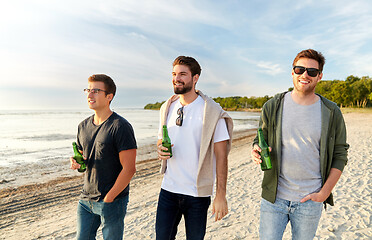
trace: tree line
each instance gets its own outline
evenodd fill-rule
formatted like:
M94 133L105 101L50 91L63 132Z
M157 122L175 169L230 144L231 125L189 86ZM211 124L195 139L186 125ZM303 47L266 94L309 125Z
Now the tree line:
M263 96L265 97L243 97L239 96L227 97L223 98L221 97L213 98L214 101L220 104L221 107L226 110L233 110L254 109L261 109L265 102L272 98L267 95Z
M364 76L360 78L352 75L349 75L345 81L338 80L328 81L322 81L317 84L315 91L323 96L336 103L341 107L357 107L359 108L372 107L372 79L368 76Z
M361 78L351 75L344 80L323 80L316 85L315 92L325 97L334 102L341 107L357 107L359 108L372 107L372 79L368 76L363 76ZM266 96L262 97L243 97L239 96L227 97L221 97L213 98L213 100L220 104L221 107L227 110L260 109L266 101L273 97ZM161 102L157 102L153 104L148 104L143 108L148 109L160 109L160 107L165 101ZM287 90L291 90L294 88L290 88Z
M144 109L147 109L156 110L160 109L161 106L165 101L162 102L150 103L146 105L145 105Z

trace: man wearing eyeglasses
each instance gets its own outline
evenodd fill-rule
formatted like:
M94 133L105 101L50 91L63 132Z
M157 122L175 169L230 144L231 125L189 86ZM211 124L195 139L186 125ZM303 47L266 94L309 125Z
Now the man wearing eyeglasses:
M123 239L124 219L126 212L128 202L129 190L129 183L136 170L135 168L136 150L137 146L133 130L131 124L125 119L110 109L110 104L113 99L116 92L116 86L113 80L109 76L102 74L89 76L88 83L88 88L83 90L87 95L88 107L94 111L94 115L86 119L79 124L77 138L77 146L86 159L86 171L84 174L84 183L77 210L77 239L95 239L96 233L98 228L102 224L102 234L104 239ZM71 157L71 169L79 169L80 165Z
M305 240L314 238L321 215L323 203L333 205L333 197L331 192L340 177L347 162L347 150L349 146L346 142L346 129L343 117L340 110L336 104L315 93L315 87L322 78L322 72L325 60L322 54L312 49L308 49L299 52L293 62L292 76L294 87L292 91L278 94L263 105L259 126L262 127L265 138L271 148L272 169L265 171L262 186L262 196L260 214L260 239L282 239L283 233L288 222L291 221L292 239L298 239ZM260 165L261 159L259 154L261 150L258 146L258 136L253 142L252 157L253 161Z
M216 179L216 191L212 209L216 221L221 219L229 212L226 197L227 169L228 170L227 158L231 145L232 130L233 126L231 117L214 101L195 88L200 76L201 70L199 63L192 57L179 56L173 61L172 82L175 94L162 105L160 112L160 122L158 148L158 155L162 162L161 172L164 176L158 202L156 221L156 240L175 239L177 228L182 216L184 216L187 239L203 239L205 234L208 208L211 202L210 198L213 193L215 177ZM172 144L172 158L162 150L168 150L161 145L162 125L167 125L168 131Z

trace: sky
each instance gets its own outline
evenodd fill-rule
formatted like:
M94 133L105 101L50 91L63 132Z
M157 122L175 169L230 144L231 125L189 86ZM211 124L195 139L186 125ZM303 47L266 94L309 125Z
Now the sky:
M75 0L13 0L2 2L0 10L0 109L6 110L27 109L78 109L87 108L86 97L83 92L89 76L100 73L109 75L117 84L117 93L112 103L113 108L142 107L147 104L163 101L173 94L171 79L172 62L178 55L193 56L203 68L197 87L210 97L247 96L271 96L292 87L291 68L294 57L302 50L312 48L323 53L326 59L322 80L345 80L348 75L360 76L372 76L372 0L326 0L320 1L304 0L300 1L274 0L187 0L183 1L159 0L123 0L119 1Z

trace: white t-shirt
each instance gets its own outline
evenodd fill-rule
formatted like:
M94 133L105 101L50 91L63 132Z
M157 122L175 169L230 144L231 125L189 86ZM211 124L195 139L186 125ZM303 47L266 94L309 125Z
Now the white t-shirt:
M176 120L178 117L177 110L182 107L179 99L174 102L170 105L167 121L168 134L173 145L172 150L173 157L167 160L167 168L163 178L162 187L165 190L172 192L197 197L197 178L199 158L203 120L205 102L199 95L194 101L183 108L183 121L182 126L176 126ZM226 123L224 119L220 119L217 124L214 136L213 143L224 141L230 139L228 132ZM162 126L159 126L159 133L158 138L162 139ZM216 172L215 155L213 167L214 177Z

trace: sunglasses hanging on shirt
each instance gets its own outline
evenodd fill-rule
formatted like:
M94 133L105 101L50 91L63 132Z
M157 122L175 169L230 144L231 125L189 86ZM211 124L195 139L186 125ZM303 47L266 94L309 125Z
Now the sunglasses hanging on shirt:
M176 120L176 125L178 126L182 126L183 120L183 106L181 107L177 110L177 114L179 115Z

